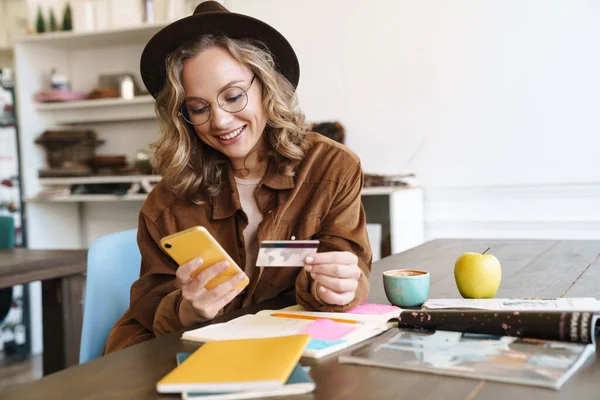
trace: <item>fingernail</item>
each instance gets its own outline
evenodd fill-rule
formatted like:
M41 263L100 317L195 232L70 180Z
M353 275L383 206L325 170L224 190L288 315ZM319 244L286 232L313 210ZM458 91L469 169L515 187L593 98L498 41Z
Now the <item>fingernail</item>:
M306 257L305 261L309 263L312 262L313 262L314 258L313 260L313 257L309 256L307 257Z
M305 270L307 271L311 271L312 267L311 265L305 265Z
M323 293L327 291L326 290L325 287L321 286L319 287L319 291Z
M199 258L196 259L196 264L198 265L202 265L204 261L203 260L203 259L199 257Z
M237 279L241 281L242 280L245 278L245 274L243 273L238 273L237 275Z
M316 276L317 275L313 272L310 273L310 274L312 278L315 278Z
M222 269L227 269L229 267L229 263L226 261L225 260L222 264L222 268L221 266Z

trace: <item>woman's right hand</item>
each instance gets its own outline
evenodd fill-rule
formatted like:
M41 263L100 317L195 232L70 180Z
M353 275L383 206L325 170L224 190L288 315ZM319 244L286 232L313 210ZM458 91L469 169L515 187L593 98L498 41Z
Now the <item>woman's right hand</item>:
M229 267L229 263L225 261L214 264L205 269L193 278L190 276L193 272L203 265L203 260L199 257L188 262L179 267L176 272L177 287L181 289L184 300L188 302L201 317L207 319L211 319L215 317L221 308L222 308L234 299L244 288L232 289L247 277L245 273L241 272L215 287L211 289L206 289L205 286L211 280Z

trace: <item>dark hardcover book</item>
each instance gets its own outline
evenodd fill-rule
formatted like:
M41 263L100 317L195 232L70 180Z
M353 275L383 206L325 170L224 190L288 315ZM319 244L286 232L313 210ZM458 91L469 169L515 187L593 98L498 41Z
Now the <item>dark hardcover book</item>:
M600 313L584 311L501 311L479 310L423 310L421 311L403 311L398 319L399 328L430 331L438 330L508 336L585 343L594 343L600 327L598 323Z

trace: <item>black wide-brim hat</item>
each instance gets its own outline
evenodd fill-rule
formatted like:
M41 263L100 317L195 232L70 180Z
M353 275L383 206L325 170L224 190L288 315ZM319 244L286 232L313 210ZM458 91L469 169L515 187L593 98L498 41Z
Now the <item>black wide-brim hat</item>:
M233 39L248 39L257 40L263 43L273 56L276 69L296 88L299 80L299 64L295 52L284 36L275 29L264 22L246 15L230 12L217 1L205 1L198 5L191 16L173 22L154 35L147 44L142 53L140 66L142 79L150 94L155 98L163 88L166 78L166 70L165 61L168 55L184 43L198 39L204 35L223 35Z

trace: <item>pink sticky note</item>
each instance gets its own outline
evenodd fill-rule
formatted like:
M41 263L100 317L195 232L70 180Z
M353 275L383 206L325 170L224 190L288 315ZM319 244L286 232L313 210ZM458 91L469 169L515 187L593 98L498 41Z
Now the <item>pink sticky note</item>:
M357 327L350 325L333 321L326 319L318 319L300 332L303 334L310 334L312 339L334 341L339 340L349 333L357 329Z
M358 306L348 311L348 313L363 314L384 314L393 311L399 311L400 309L399 307L383 304L365 303Z

